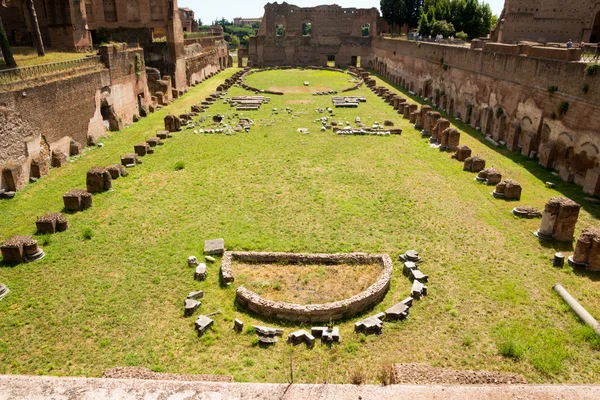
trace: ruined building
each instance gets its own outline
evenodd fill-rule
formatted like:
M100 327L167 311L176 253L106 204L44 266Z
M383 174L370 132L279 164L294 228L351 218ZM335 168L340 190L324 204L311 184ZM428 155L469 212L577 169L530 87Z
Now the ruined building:
M196 20L194 11L188 8L179 8L178 10L184 32L198 32L199 30L198 22Z
M493 34L494 41L505 43L516 43L520 41L529 41L545 43L552 42L565 43L570 39L575 43L581 42L594 43L600 41L600 3L596 0L580 0L576 2L553 0L505 0L505 4L497 26Z
M255 65L267 66L286 65L323 65L330 61L341 66L356 65L359 57L368 58L371 53L371 41L377 30L377 20L380 12L375 8L367 9L345 8L335 5L331 5L303 8L285 3L269 3L264 6L265 12L257 36L250 38L248 49L248 59Z
M88 0L84 1L66 0L59 2L48 0L35 0L39 22L46 47L52 49L88 50L97 36L110 45L94 46L98 53L78 60L55 63L50 67L36 66L0 71L0 169L10 168L13 172L10 185L20 188L31 178L39 177L39 170L47 171L49 164L63 165L68 155L77 155L86 144L93 143L108 130L119 130L163 106L192 86L215 74L229 65L228 48L221 31L214 29L213 34L195 39L184 39L181 21L176 0ZM0 7L3 22L13 42L28 44L30 40L28 14L23 12L24 4L13 0L8 8ZM12 190L4 176L0 173L0 189ZM154 40L165 35L167 40Z

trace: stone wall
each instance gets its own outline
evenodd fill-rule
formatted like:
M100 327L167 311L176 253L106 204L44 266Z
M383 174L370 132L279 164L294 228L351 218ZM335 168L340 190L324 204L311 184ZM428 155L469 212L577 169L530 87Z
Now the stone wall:
M339 254L304 254L282 253L240 252L226 252L222 261L222 273L224 280L230 281L229 276L233 279L233 275L231 271L231 263L235 260L246 263L281 263L283 268L292 268L289 264L322 264L329 265L343 263L367 264L376 263L382 267L382 271L377 281L364 291L347 299L331 303L303 305L275 301L263 299L257 294L241 286L236 291L236 299L240 305L262 316L293 321L310 322L326 322L346 318L361 312L382 300L390 286L393 266L391 258L386 254L369 254L361 253Z
M328 59L333 59L338 66L355 65L358 56L364 61L370 56L371 39L377 31L377 20L380 12L375 8L367 9L345 8L335 5L303 8L285 3L268 3L265 7L265 13L256 38L251 36L248 48L249 62L256 66L297 65L301 66L316 65L327 65ZM310 35L303 35L303 27L306 23L311 25ZM369 25L369 32L368 36L363 36L362 31L364 23ZM284 35L278 35L278 27L284 27Z
M505 5L498 24L493 34L493 39L499 42L508 43L516 43L520 41L546 42L556 42L565 43L570 39L575 43L583 41L588 42L597 42L600 38L600 23L599 19L600 5L596 0L580 0L570 3L558 0L506 0Z
M558 170L562 179L583 185L587 172L599 162L600 137L597 133L600 129L600 76L585 74L585 63L556 60L464 48L427 43L419 43L379 38L373 40L373 68L391 81L405 87L423 97L428 98L451 114L460 118L498 141L504 141L509 149L521 152L526 156L537 155L542 165ZM568 103L568 111L563 114L560 110L560 103ZM549 87L557 87L557 92L549 92Z

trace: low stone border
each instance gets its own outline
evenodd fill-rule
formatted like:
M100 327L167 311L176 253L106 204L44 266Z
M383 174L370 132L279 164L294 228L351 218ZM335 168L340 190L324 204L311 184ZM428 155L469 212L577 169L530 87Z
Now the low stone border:
M333 265L344 263L364 264L377 263L382 267L382 271L377 281L364 291L347 299L330 303L305 305L268 300L242 286L236 290L236 300L244 307L260 315L264 316L292 321L311 322L327 322L349 317L364 310L382 300L390 286L393 266L390 256L386 254L348 253L336 254L302 254L275 252L225 252L221 266L223 280L228 283L233 282L234 278L231 268L233 260L248 263L315 264Z

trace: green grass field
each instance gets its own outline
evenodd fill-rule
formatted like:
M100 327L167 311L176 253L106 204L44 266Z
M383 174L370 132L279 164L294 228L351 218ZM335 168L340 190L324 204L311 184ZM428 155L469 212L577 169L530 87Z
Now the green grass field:
M35 48L31 47L12 47L13 54L18 67L26 67L50 63L74 60L83 58L92 53L70 52L59 52L46 50L46 55L42 57L39 57ZM0 70L7 68L3 57L0 61Z
M287 382L292 358L295 382L350 382L354 370L366 370L368 380L375 383L383 365L413 362L453 368L511 371L523 374L530 382L597 383L600 342L591 329L584 327L551 289L559 282L595 316L600 317L598 276L552 267L550 259L558 249L570 252L570 246L542 244L532 234L540 220L517 220L509 211L517 205L531 205L540 209L551 196L566 195L583 204L576 235L586 226L597 225L600 206L584 202L581 188L561 182L530 159L487 146L481 134L462 125L462 142L524 188L521 202L508 202L491 198L493 188L476 183L449 154L431 148L415 129L365 87L354 93L368 98L358 109L335 110L335 120L353 122L357 115L367 124L389 118L404 130L400 137L334 136L331 131L320 132L315 108L331 106L330 96L312 96L301 91L303 81L337 90L350 86L349 76L333 72L274 71L250 76L247 83L255 87L296 86L297 91L275 97L259 111L243 113L255 121L252 131L235 135L202 135L187 129L176 134L129 172L130 176L113 182L113 190L94 196L94 208L68 216L70 228L67 232L38 238L47 255L42 261L10 267L0 264L0 280L12 290L0 304L0 373L100 376L106 368L129 365L167 372L229 374L239 381ZM390 253L395 269L390 292L375 309L341 323L341 345L291 348L282 341L267 350L254 345L252 333L235 334L231 329L234 320L285 328L286 335L304 325L267 320L238 309L234 301L236 284L223 288L219 283L219 261L210 265L206 282L196 282L186 260L189 255L201 256L204 239L223 237L230 250ZM223 79L237 71L230 69L191 90L172 105L103 140L105 147L86 149L85 155L19 192L15 200L0 202L0 242L15 234L34 234L36 216L62 209L62 194L74 187L85 187L85 175L89 167L117 163L121 154L133 151L133 145L161 131L166 113L182 113L211 93ZM429 297L415 303L408 322L385 324L382 337L354 335L353 324L361 318L384 310L409 295L410 283L402 274L398 256L408 249L417 249L423 258L422 270L430 276ZM199 339L193 328L194 317L183 318L183 300L188 292L199 289L206 291L200 314L221 310L211 331ZM230 113L229 105L217 103L205 114ZM231 88L229 96L247 94L241 88ZM310 128L310 135L296 133L300 127ZM556 182L556 190L543 186L549 180Z

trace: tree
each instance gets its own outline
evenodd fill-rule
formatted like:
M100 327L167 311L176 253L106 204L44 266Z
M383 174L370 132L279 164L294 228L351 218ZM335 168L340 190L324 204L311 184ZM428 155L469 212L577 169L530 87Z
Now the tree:
M444 20L440 20L442 21L436 21L432 24L431 29L431 35L436 36L440 34L446 38L453 34L454 34L455 30L453 24Z
M34 43L38 53L38 56L45 56L45 51L44 46L38 21L33 0L25 0L26 4L29 14L29 16L33 31L32 34L34 41Z
M198 26L202 26L203 25L201 17L200 19L199 17L197 21L198 25Z
M230 45L233 48L239 48L240 44L240 39L236 36L231 36Z
M8 41L8 38L4 29L1 18L0 19L0 49L6 63L7 67L12 68L16 68L17 66L16 62L13 56L11 48Z
M473 38L487 35L493 27L493 16L489 4L485 3L480 3L479 0L424 0L423 8L419 22L419 32L423 35L431 35L434 25L439 29L443 25L435 24L439 21L445 21L453 25L455 31L466 33L469 38Z

